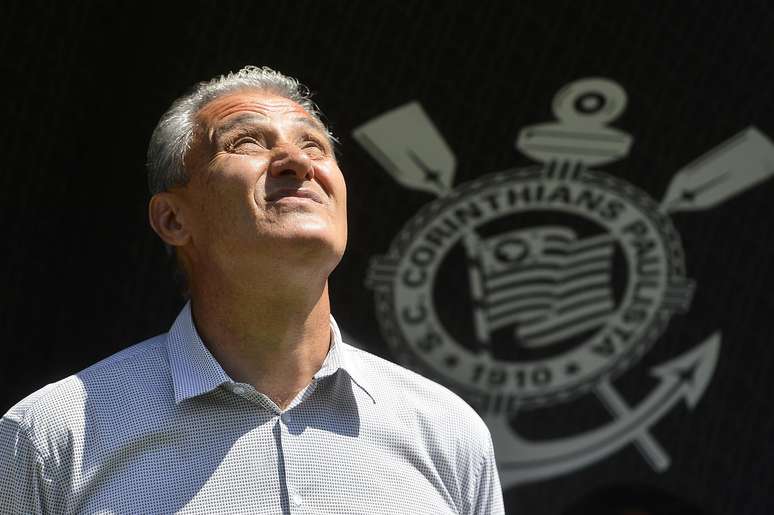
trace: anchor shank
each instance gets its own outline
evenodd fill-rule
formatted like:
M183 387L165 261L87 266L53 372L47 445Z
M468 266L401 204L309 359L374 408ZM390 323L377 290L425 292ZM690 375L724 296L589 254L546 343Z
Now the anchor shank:
M670 458L668 454L658 442L648 431L645 426L634 440L635 445L642 455L655 471L661 472L667 469L670 464ZM603 381L596 387L595 392L597 396L606 408L614 417L619 418L623 417L630 413L630 409L626 402L608 381Z

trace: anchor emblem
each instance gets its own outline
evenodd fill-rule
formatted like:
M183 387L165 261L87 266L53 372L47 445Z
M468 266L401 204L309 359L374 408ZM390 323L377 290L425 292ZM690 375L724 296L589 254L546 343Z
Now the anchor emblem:
M365 284L374 290L377 316L383 336L399 360L441 381L461 394L476 408L490 427L504 486L545 479L581 469L633 443L656 472L670 467L669 455L649 429L682 400L690 409L697 404L711 381L722 343L719 329L684 354L650 369L658 384L633 407L614 386L616 378L630 370L661 337L673 316L689 309L696 284L687 276L681 239L669 215L676 212L709 209L774 175L774 144L751 126L676 173L660 203L635 186L596 168L626 158L634 139L623 130L609 126L624 110L628 99L622 87L607 78L587 78L568 84L555 95L552 107L557 120L522 128L515 147L539 164L487 174L455 187L456 158L419 103L413 102L379 116L354 130L355 139L400 185L437 196L408 222L384 255L373 257ZM596 396L610 415L609 422L571 436L538 440L520 435L512 423L529 410L570 402L588 394ZM439 294L438 285L445 285L455 298Z

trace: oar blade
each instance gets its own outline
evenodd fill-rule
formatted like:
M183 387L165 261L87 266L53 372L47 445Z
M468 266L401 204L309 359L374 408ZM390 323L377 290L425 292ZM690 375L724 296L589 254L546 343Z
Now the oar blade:
M452 190L456 165L456 158L440 133L418 102L411 102L371 120L355 129L352 134L356 140L396 181L409 188L426 191L441 196Z
M677 173L670 184L662 204L662 209L667 212L688 211L709 209L758 184L774 175L774 144L762 133L754 127L749 127L709 152L703 155Z

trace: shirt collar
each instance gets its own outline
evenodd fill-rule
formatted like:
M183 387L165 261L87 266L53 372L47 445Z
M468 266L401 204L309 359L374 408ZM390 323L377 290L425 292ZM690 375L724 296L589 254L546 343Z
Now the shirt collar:
M350 348L343 340L338 325L332 315L330 318L331 336L331 346L328 354L322 365L320 370L314 377L317 379L334 373L339 369L343 369L349 376L371 399L376 404L376 399L374 395L375 391L369 377L365 374L360 366L356 350Z
M212 391L224 383L234 383L204 344L196 329L192 318L190 301L188 301L179 314L167 336L167 348L176 403ZM354 352L343 341L336 321L330 316L331 336L331 347L320 369L314 376L317 379L330 376L342 368L356 384L375 402L374 391L367 376L362 371Z
M167 340L167 347L176 403L208 392L227 382L233 382L207 348L201 339L194 325L189 301L184 306L169 332Z

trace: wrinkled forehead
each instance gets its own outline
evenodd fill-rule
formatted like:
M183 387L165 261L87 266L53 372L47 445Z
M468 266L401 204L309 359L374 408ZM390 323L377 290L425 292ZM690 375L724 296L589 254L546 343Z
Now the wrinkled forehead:
M292 121L304 124L326 133L327 131L319 119L295 101L269 91L257 90L237 90L225 93L205 103L198 111L196 115L196 120L198 128L211 137L218 132L226 129L238 123L247 123L251 120L262 121Z

